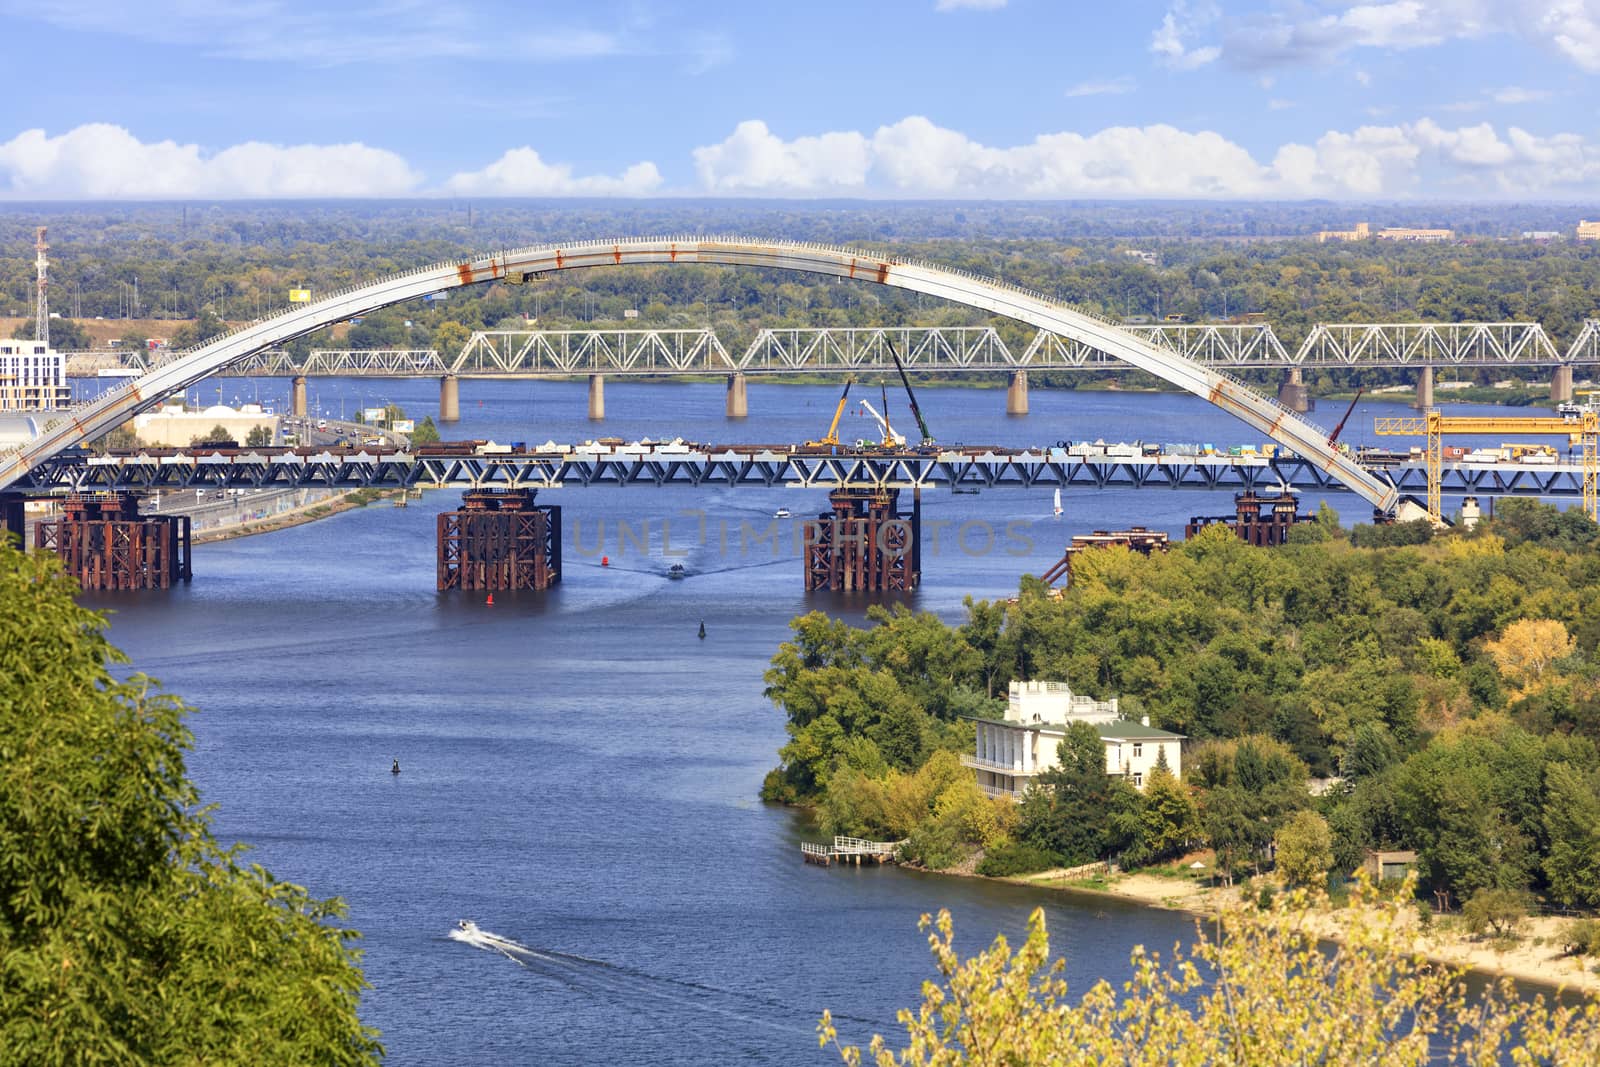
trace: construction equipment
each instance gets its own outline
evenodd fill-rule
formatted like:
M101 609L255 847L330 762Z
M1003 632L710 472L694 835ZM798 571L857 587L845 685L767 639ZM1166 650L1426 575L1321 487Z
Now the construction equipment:
M1336 444L1339 437L1348 420L1364 391L1364 387L1358 389L1349 406L1343 416L1328 436L1327 441L1330 446Z
M910 408L919 428L922 438L921 443L925 446L934 444L934 440L922 415L910 383L892 339L885 335L885 340L907 394Z
M1446 416L1435 410L1428 410L1423 417L1377 418L1374 431L1380 435L1426 436L1425 456L1427 479L1427 510L1429 518L1437 525L1442 525L1441 488L1443 454L1442 436L1448 434L1474 434L1557 435L1567 437L1569 444L1581 444L1582 506L1590 518L1600 521L1600 444L1600 413L1590 409L1574 417L1555 417Z
M888 448L904 446L906 442L904 435L892 429L887 416L888 407L885 387L880 383L884 413L880 414L864 399L860 401L862 407L878 424L882 434L881 447Z
M805 442L807 447L817 448L819 447L836 448L839 443L837 433L840 421L846 406L850 389L854 379L847 376L845 380L844 387L827 434L822 440Z

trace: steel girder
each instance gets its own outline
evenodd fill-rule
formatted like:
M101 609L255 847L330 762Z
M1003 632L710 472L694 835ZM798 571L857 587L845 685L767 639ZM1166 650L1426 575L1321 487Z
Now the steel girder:
M456 375L508 375L637 374L726 373L739 369L713 330L707 329L653 329L541 331L475 331L448 369Z

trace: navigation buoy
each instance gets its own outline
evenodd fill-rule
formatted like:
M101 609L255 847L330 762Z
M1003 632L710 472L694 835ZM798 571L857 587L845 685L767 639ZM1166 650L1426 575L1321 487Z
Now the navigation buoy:
M401 772L401 768L397 758L392 761L391 774L394 775L399 775Z
M705 624L704 624L703 620L699 623L698 637L703 640L707 636Z
M494 598L492 593L489 593L486 599L486 606L494 606Z
M602 556L601 564L604 568L609 566L609 556Z

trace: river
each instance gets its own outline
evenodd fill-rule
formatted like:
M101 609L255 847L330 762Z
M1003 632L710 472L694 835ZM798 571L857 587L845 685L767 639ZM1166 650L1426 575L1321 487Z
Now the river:
M110 637L146 672L199 708L191 768L223 841L243 840L276 876L346 900L365 953L364 1020L381 1030L392 1064L831 1062L813 1036L820 1011L833 1009L848 1040L896 1034L895 1009L915 1004L932 968L918 915L950 907L964 952L1023 930L1028 911L1042 903L1074 989L1127 977L1129 949L1190 939L1193 920L1181 914L894 869L821 869L800 862L801 818L756 798L783 738L782 714L763 698L761 673L794 616L816 607L860 621L866 600L804 593L792 538L740 548L741 526L764 532L779 505L800 517L826 506L822 495L795 490L590 488L541 495L563 506L568 546L564 582L547 594L443 595L434 592L434 517L460 496L436 491L403 510L382 503L272 534L195 547L193 585L162 593L87 597L91 606L115 609ZM1232 511L1228 493L1084 490L1065 493L1065 517L1052 518L1048 492L926 495L924 519L951 523L939 549L924 542L924 586L908 602L958 620L963 596L1000 597L1056 560L1070 533L1140 523L1180 535L1187 515ZM925 389L919 398L939 439L1015 445L1073 439L1252 442L1257 435L1188 395L1033 391L1030 417L1006 419L1003 390ZM750 386L750 419L724 420L721 384L634 384L610 381L604 434L723 441L793 441L822 435L839 393L836 386ZM562 442L602 433L584 418L584 383L462 382L462 419L446 436ZM313 380L314 402L333 412L394 401L416 418L437 411L434 381ZM528 949L506 955L448 938L461 917ZM227 396L281 391L282 383L225 381ZM1332 499L1349 523L1369 514L1354 496ZM616 535L618 522L640 532L648 520L650 551ZM1401 414L1400 405L1364 404L1350 431L1372 414ZM868 420L849 415L841 436L869 436ZM690 569L684 582L664 578L673 558Z

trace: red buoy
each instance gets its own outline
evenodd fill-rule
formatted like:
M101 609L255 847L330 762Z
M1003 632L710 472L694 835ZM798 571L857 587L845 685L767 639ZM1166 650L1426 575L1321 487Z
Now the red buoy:
M489 593L486 599L486 606L492 606L494 603L494 598L492 593Z
M609 556L603 556L602 559L601 564L604 568L609 566Z

